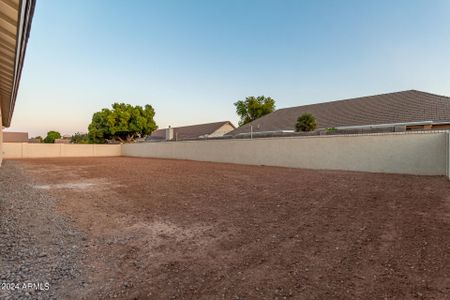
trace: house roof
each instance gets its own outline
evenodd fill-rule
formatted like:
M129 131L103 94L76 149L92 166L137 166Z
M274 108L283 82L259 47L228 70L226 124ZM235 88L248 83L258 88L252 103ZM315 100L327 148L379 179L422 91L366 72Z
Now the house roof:
M20 143L24 142L24 143L28 142L28 132L14 132L4 131L3 134L3 142L9 142Z
M221 121L223 122L218 122L202 124L194 125L179 127L173 127L173 137L177 139L193 139L198 138L205 135L209 135L213 133L224 125L228 124L235 128L235 126L229 121ZM166 133L166 128L162 129L159 129L153 132L151 135L152 138L161 139L165 139Z
M0 125L9 127L14 109L25 53L27 43L30 31L32 18L35 4L35 0L0 0L0 107L2 114L2 120Z
M304 113L308 112L314 115L316 119L318 129L323 128L388 124L430 121L434 123L441 123L450 122L450 98L448 97L414 90L404 91L328 102L280 109L232 131L228 135L236 135L240 133L246 133L250 132L250 126L253 126L253 131L257 132L266 131L294 130L297 118Z

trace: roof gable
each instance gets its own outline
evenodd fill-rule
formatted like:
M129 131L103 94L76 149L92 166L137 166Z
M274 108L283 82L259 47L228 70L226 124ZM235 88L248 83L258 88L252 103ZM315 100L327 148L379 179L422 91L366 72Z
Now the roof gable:
M209 135L213 133L224 125L228 124L235 128L235 126L229 121L221 121L223 122L218 122L202 124L194 125L179 127L173 127L173 134L174 138L181 139L193 139L198 138L205 135ZM166 128L162 129L155 130L151 135L151 137L164 139L166 132Z

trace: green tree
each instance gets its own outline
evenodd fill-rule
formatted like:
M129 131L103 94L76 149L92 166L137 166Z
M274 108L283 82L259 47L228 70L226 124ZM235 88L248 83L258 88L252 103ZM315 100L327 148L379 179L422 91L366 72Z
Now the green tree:
M295 126L297 132L302 131L312 131L316 129L316 125L317 126L315 117L310 113L305 113L298 117L297 122Z
M78 144L88 144L89 142L89 138L88 134L78 132L71 136L71 143Z
M61 134L59 132L55 131L49 131L43 141L45 143L54 143L56 139L60 139L61 138Z
M259 97L249 96L244 100L240 100L234 103L234 105L236 108L236 113L240 116L239 127L253 121L261 117L274 111L275 109L275 100L270 97L258 96Z
M151 105L145 105L145 107L137 106L133 106L129 104L121 103L114 103L111 109L105 108L98 112L94 113L91 123L88 128L89 141L93 143L105 143L113 141L126 142L133 142L136 138L146 136L158 128L154 120L155 111Z

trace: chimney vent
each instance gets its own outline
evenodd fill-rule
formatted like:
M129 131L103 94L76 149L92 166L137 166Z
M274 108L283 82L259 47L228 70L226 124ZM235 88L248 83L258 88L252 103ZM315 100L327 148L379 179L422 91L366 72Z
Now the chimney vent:
M173 140L173 127L172 129L170 125L166 130L166 141L168 141Z

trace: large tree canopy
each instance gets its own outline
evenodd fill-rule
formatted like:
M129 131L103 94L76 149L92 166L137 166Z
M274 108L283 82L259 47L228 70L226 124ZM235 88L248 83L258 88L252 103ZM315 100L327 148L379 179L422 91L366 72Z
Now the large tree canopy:
M121 103L114 103L111 109L104 108L99 112L94 113L91 124L89 126L89 138L92 143L105 143L113 141L126 142L133 142L136 138L145 136L157 129L154 119L155 111L151 105L147 105L143 108L140 106L133 106L129 104Z
M240 100L234 103L236 109L236 113L240 116L239 127L253 121L261 117L274 111L275 109L275 100L270 97L258 96L259 97L249 96L244 100Z
M56 139L60 139L61 138L61 134L59 132L55 131L49 131L47 134L47 135L43 141L45 143L54 143Z

